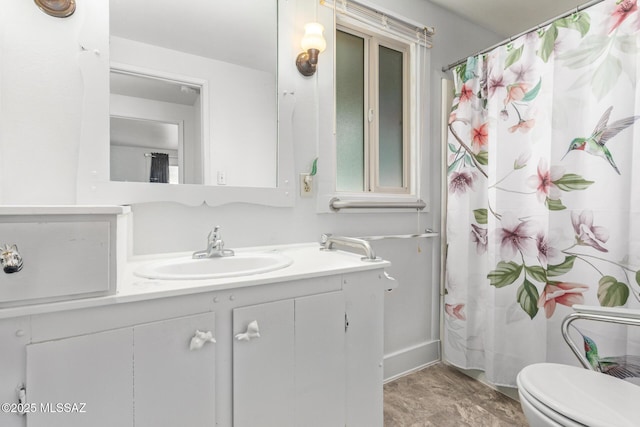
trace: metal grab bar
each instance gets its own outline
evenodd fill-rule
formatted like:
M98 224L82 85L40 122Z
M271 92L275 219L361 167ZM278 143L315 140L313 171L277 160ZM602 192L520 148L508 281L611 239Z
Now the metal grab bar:
M376 256L374 251L369 243L362 239L340 236L334 236L330 234L323 234L321 237L321 250L335 250L333 246L336 244L346 246L362 249L365 253L365 257L361 258L363 261L374 262L382 261L382 259Z
M634 326L640 326L640 310L615 308L607 308L578 305L574 305L573 308L576 311L566 316L562 323L561 328L562 335L565 341L581 363L586 369L595 370L591 365L584 354L570 337L568 329L571 323L576 320L582 319L622 324Z
M391 239L402 239L421 238L425 238L436 237L440 234L430 229L426 229L424 233L418 234L407 234L387 235L367 236L363 236L357 237L363 240L370 241L382 240Z
M341 209L372 209L385 208L392 209L396 208L421 210L426 207L426 203L420 199L414 202L377 201L357 200L345 200L343 201L338 198L332 198L329 202L330 208L334 211L338 211Z

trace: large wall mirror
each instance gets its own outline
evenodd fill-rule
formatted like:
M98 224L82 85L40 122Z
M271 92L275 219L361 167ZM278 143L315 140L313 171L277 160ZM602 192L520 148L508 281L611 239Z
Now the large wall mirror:
M282 90L283 73L279 71L283 53L290 49L288 40L284 50L277 41L290 37L292 23L284 2L276 0L186 0L178 3L173 0L109 0L109 109L108 184L99 179L92 184L89 201L127 203L154 201L178 201L190 204L242 201L279 205L291 205L288 186L293 168L290 141L289 119L280 120L287 103Z

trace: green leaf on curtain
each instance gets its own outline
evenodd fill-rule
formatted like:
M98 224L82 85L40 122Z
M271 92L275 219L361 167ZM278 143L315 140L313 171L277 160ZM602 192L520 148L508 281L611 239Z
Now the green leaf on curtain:
M564 261L560 264L554 265L548 265L547 270L547 276L550 277L559 276L567 273L572 270L574 262L576 258L575 256L567 256Z
M524 48L524 44L517 49L512 49L507 56L504 68L507 69L521 58Z
M456 152L458 151L458 147L457 147L453 144L452 143L448 143L448 147L450 151L455 153Z
M583 177L579 175L569 173L571 174L565 174L559 179L555 181L552 181L560 190L568 192L570 191L587 189L595 181L590 181L583 179Z
M478 224L486 225L488 222L488 213L487 209L483 208L479 209L477 209L473 210L473 212L475 219Z
M465 153L464 159L465 165L468 166L472 165L472 161L471 156L467 153L466 155Z
M507 286L515 282L518 278L522 272L523 266L515 263L511 261L509 262L500 261L496 266L496 270L492 270L486 277L490 280L490 284L495 287L500 288Z
M587 71L574 80L570 87L569 86L569 91L575 90L587 85L590 84L591 79L593 74L589 71Z
M557 58L565 63L564 65L570 68L575 69L588 66L594 63L604 52L609 44L610 40L607 36L597 36L593 35L585 38L577 49L568 50L568 51L558 56Z
M541 266L525 266L526 273L528 274L535 280L542 283L547 283L547 273L545 269Z
M551 56L554 50L555 46L555 42L558 36L558 30L555 23L549 26L542 36L542 42L538 54L544 62L547 62Z
M639 47L638 49L636 34L632 35L618 36L614 38L614 45L617 49L626 54L637 54L639 51Z
M458 75L459 79L463 82L466 82L466 80L464 80L466 74L466 70L467 66L466 63L460 64L462 65L457 66L455 70Z
M540 79L538 83L533 89L526 93L522 100L524 102L528 102L534 99L538 94L541 87L542 79Z
M479 163L482 165L487 165L488 163L488 158L489 154L488 151L480 151L479 153L475 154L474 153L474 157L477 161Z
M460 161L463 160L463 157L459 157L450 165L449 166L447 170L447 174L449 174L454 171Z
M602 99L615 86L622 71L622 65L620 60L612 55L608 55L602 63L597 68L591 81L593 94L597 97L598 100Z
M472 79L476 77L475 70L477 66L478 58L474 56L475 57L471 57L467 58L466 65L464 72L463 81L465 82Z
M571 29L578 30L583 38L588 32L590 28L590 16L584 12L580 12L564 18L555 21L555 24L560 27Z
M640 285L640 271L639 269L636 273L635 278L637 283Z
M629 296L629 287L624 283L618 282L616 278L611 276L603 276L599 281L599 286L597 294L598 299L600 302L601 306L610 307L622 306L626 303Z
M545 201L545 204L550 211L557 211L566 209L566 206L563 205L561 200L559 199L555 200L547 197Z
M539 296L538 291L535 285L525 279L522 285L518 288L517 295L517 300L520 305L525 312L529 315L532 320L535 317L538 311L538 302Z

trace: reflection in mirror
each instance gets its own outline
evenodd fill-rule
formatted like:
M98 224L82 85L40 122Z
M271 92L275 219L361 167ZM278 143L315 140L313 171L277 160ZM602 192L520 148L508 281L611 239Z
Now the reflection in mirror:
M110 124L111 134L111 145L110 149L111 165L111 181L155 182L176 184L184 181L181 175L184 167L180 167L181 160L179 154L179 148L181 144L179 136L180 128L178 124L143 120L111 116ZM166 171L157 172L160 168L164 169L166 166ZM157 178L161 174L164 179Z
M111 92L110 99L110 172L112 181L128 181L141 182L202 184L202 140L200 128L200 98L201 88L184 82L178 82L121 72L112 69L110 81Z
M178 3L173 0L110 0L110 56L112 69L129 71L125 73L112 73L110 115L119 118L111 121L111 131L119 135L111 138L111 180L149 182L149 166L134 155L135 162L123 163L124 152L133 146L148 163L144 154L154 152L165 153L175 157L179 183L255 187L276 187L278 180L277 44L278 36L278 0L186 0ZM150 136L144 138L122 135L125 129L156 131L164 123L178 124L179 146L170 148L149 142ZM159 91L198 96L190 105L153 94ZM160 105L181 113L171 117L159 113ZM185 108L192 108L194 116L180 116Z

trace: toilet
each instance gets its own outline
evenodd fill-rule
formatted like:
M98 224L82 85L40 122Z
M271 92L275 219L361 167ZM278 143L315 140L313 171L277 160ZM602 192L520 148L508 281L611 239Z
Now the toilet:
M518 391L522 408L530 427L554 426L629 427L640 427L640 413L637 408L640 401L640 386L608 375L578 367L551 363L540 363L525 367L517 376Z

